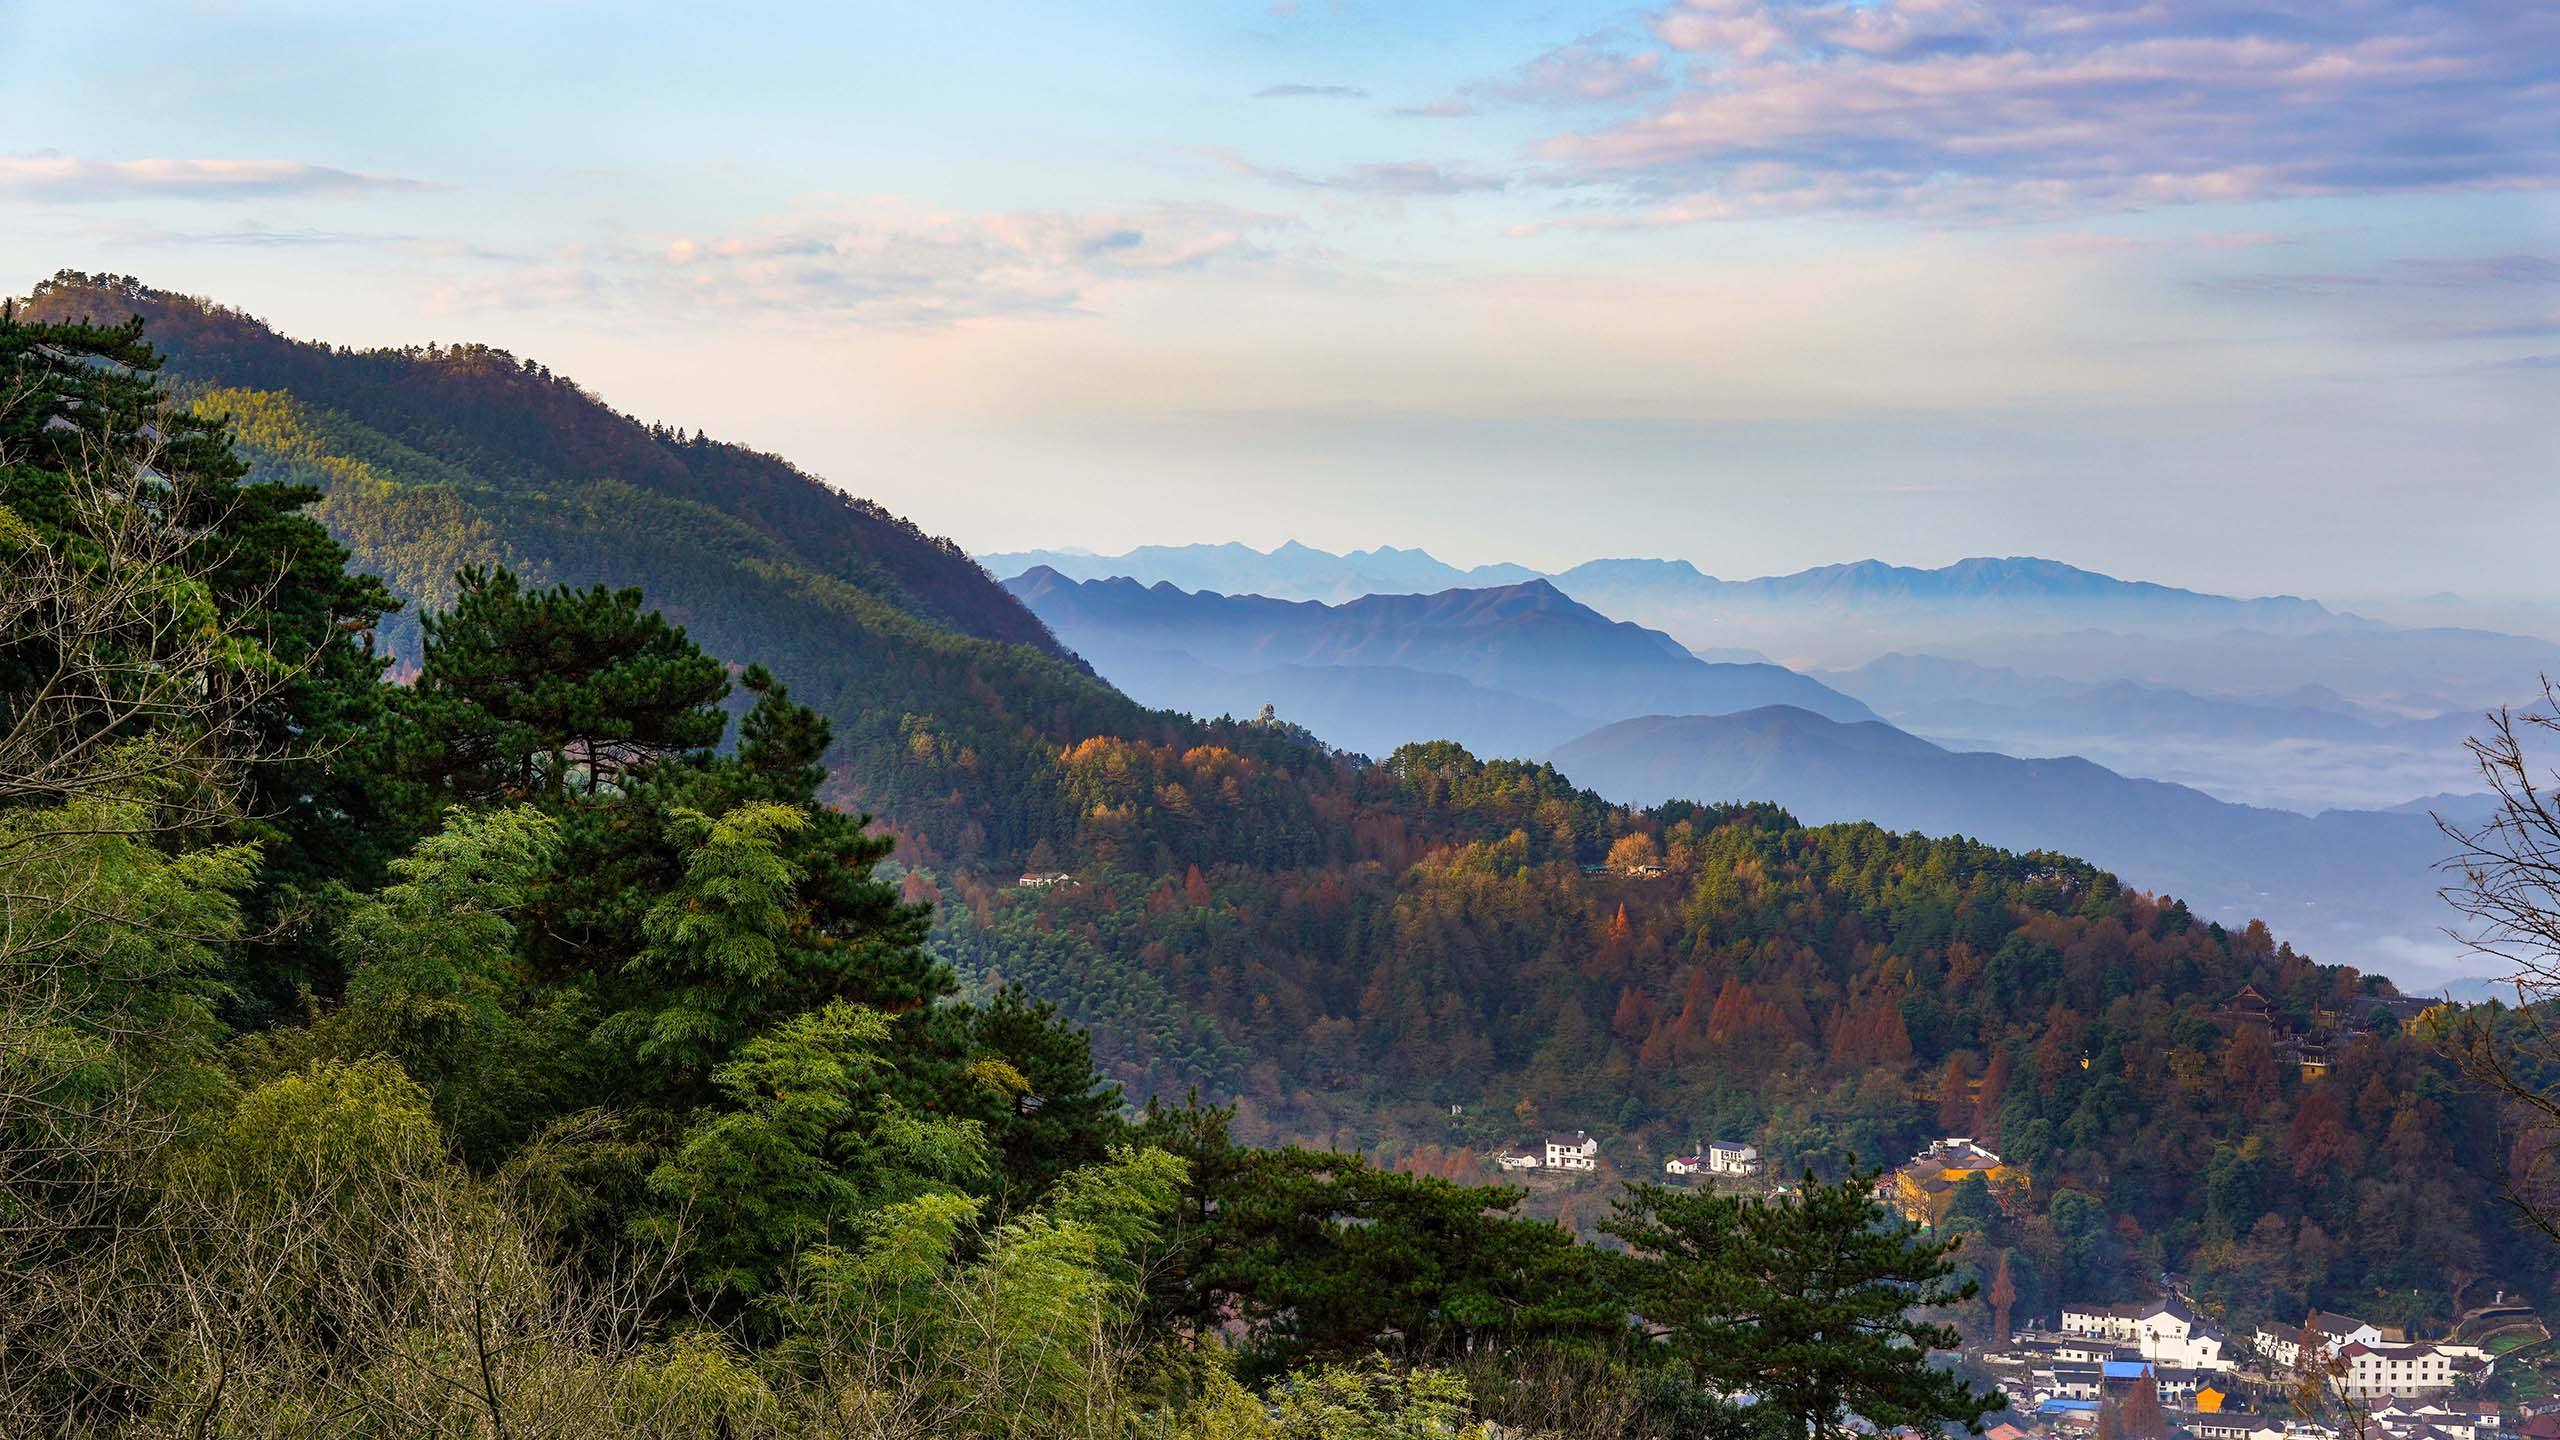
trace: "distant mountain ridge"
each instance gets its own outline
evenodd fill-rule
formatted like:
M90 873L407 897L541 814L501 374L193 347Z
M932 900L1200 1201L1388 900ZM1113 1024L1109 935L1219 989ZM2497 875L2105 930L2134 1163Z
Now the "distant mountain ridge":
M1685 559L1601 558L1551 573L1507 562L1460 569L1417 549L1389 546L1337 555L1293 540L1265 553L1239 543L1145 546L1112 557L1072 551L1000 552L980 557L992 572L1007 577L1042 565L1073 579L1125 578L1280 599L1341 600L1372 593L1491 586L1545 577L1566 594L1606 609L1606 598L1636 592L1712 597L1721 602L1842 605L1963 603L1983 600L2126 604L2213 614L2231 624L2252 616L2295 622L2340 618L2314 601L2290 596L2239 598L2114 577L2039 557L1973 557L1935 568L1901 566L1873 559L1822 566L1784 575L1728 580L1709 575Z
M1168 581L1075 580L1043 565L1005 582L1052 630L1123 689L1149 703L1201 713L1252 713L1266 703L1336 744L1376 754L1410 741L1448 737L1501 754L1528 753L1606 719L1664 709L1713 714L1773 703L1797 704L1844 720L1873 718L1865 705L1781 666L1704 662L1661 632L1601 615L1541 578L1488 588L1365 597L1339 604L1184 590Z
M1167 581L1183 589L1335 602L1384 593L1427 593L1456 588L1481 588L1513 584L1542 576L1530 567L1501 563L1462 568L1443 563L1422 549L1386 546L1335 554L1290 541L1266 553L1238 543L1140 547L1112 557L1065 549L983 554L980 562L1001 578L1045 567L1076 581L1128 577L1148 582Z
M2018 755L2084 754L2123 773L2174 780L2229 798L2313 814L2325 809L2380 805L2465 784L2471 763L2459 744L2485 710L2520 696L2538 673L2560 673L2560 645L2528 636L2459 629L2405 629L2290 595L2232 596L2115 577L2036 557L1978 557L1931 569L1867 560L1745 580L1717 579L1683 558L1599 558L1544 578L1560 592L1606 615L1666 633L1705 659L1769 659L1854 696L1899 727L1959 747ZM1294 543L1267 553L1239 545L1154 547L1115 557L1078 556L1060 567L1067 574L1125 574L1146 583L1178 569L1185 587L1341 602L1345 558ZM1362 582L1399 583L1417 573L1453 585L1463 573L1414 550L1378 550L1401 567L1393 577L1362 572ZM992 556L1000 573L1022 557Z

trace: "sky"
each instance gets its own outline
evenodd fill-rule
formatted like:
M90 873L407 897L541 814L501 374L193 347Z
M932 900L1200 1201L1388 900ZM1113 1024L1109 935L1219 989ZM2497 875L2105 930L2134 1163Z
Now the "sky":
M119 0L110 31L92 0L0 0L0 290L20 291L60 267L116 272L241 307L294 335L356 345L483 341L543 360L624 410L778 452L979 551L1217 541L1422 545L1457 564L1667 554L1733 577L1873 556L1914 565L2017 552L2222 592L2551 600L2560 497L2560 6L2505 0L1809 0L1671 0L1648 6L1490 0L650 5Z

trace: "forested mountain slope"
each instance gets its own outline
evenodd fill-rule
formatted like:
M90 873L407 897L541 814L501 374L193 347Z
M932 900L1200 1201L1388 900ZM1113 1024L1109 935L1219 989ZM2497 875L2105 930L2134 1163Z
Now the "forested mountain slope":
M1727 716L1647 716L1604 726L1551 752L1556 764L1610 797L1639 805L1688 796L1768 798L1812 823L1869 820L1891 829L1974 836L2002 846L2073 853L2178 894L2206 916L2265 918L2296 937L2311 933L2362 954L2382 935L2428 935L2443 919L2436 869L2447 843L2428 815L2340 810L2313 816L2227 803L2187 786L2127 777L2080 757L2033 759L1940 747L1882 723L1842 724L1794 707L1777 706Z
M1177 739L1194 731L1176 717L1150 715L1095 678L965 554L868 502L843 495L775 457L638 422L533 362L481 347L356 351L287 339L243 313L120 279L65 275L41 287L22 309L31 320L139 318L181 394L204 413L230 416L254 480L300 480L325 492L316 512L362 568L383 576L409 610L387 621L380 642L405 663L415 663L418 609L450 603L459 566L503 564L533 582L635 586L715 653L760 655L791 677L797 694L836 722L833 798L893 819L924 854L1011 857L1075 822L1053 782L1059 748L1093 732Z
M1785 1168L1894 1157L1948 1130L1985 1137L2032 1167L2033 1185L1985 1223L1986 1243L2012 1256L2024 1313L2141 1291L2163 1267L2277 1318L2315 1302L2387 1321L2443 1313L2470 1277L2539 1286L2542 1263L2510 1259L2493 1180L2507 1146L2496 1111L2390 1015L2388 982L2302 957L2259 926L2219 926L2075 860L1847 825L1807 828L1769 805L1616 805L1547 767L1421 744L1360 766L1283 725L1202 722L1142 708L1010 621L938 610L979 591L903 580L851 530L833 541L768 533L756 481L685 460L696 442L636 425L490 351L365 359L310 347L308 391L272 388L294 374L224 357L274 348L249 321L121 286L60 284L41 298L57 309L139 295L163 311L198 403L235 416L259 474L306 476L330 490L322 512L371 569L429 598L454 560L501 560L536 579L633 584L724 659L754 656L834 723L833 797L877 811L896 831L904 897L936 903L934 947L970 981L1016 980L1094 1029L1097 1057L1142 1095L1196 1085L1240 1103L1235 1132L1252 1141L1311 1139L1443 1174L1477 1174L1489 1149L1545 1127L1586 1128L1602 1140L1610 1174L1658 1176L1661 1156L1703 1134L1757 1141ZM621 452L543 440L552 422L610 432L646 476L580 472ZM2228 1026L2223 1002L2246 984L2274 999L2269 1029ZM1562 1191L1541 1202L1587 1225L1605 1198ZM1074 883L1017 888L1016 866L1065 871Z
M481 346L354 350L287 338L243 313L119 278L65 275L39 287L24 309L32 321L139 316L175 381L234 392L282 392L306 414L335 419L337 452L392 472L382 478L483 486L507 494L565 497L606 476L657 498L705 505L773 545L775 557L876 593L962 634L1059 652L1049 634L955 545L801 471L780 457L638 421L528 358Z

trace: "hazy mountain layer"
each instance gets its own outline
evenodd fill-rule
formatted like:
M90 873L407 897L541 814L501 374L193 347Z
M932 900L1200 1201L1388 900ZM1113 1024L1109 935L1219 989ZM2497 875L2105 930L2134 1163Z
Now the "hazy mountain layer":
M2084 754L2124 772L2188 783L2227 798L2311 812L2341 806L2379 806L2468 783L2469 761L2459 746L2484 710L2528 690L2535 675L2560 668L2560 644L2483 630L2398 628L2290 596L2243 598L2111 577L2040 558L1977 558L1932 570L1865 561L1752 580L1721 580L1677 559L1599 559L1547 577L1559 591L1609 616L1658 629L1706 658L1771 657L1857 697L1902 728L1956 745L2017 755ZM1110 573L1283 599L1332 594L1346 583L1348 558L1293 543L1267 554L1240 545L1153 547L1116 557L1068 557L1064 574ZM1417 574L1452 583L1462 573L1415 550L1381 550L1363 580L1398 584Z
M1044 566L1006 584L1068 643L1122 687L1147 702L1204 713L1252 713L1265 703L1337 744L1375 754L1410 741L1449 737L1490 753L1531 754L1603 720L1650 712L1719 713L1774 703L1795 704L1842 719L1873 718L1864 704L1778 666L1703 662L1663 634L1600 615L1541 580L1485 589L1368 597L1337 605L1181 590L1166 581L1147 587L1129 579L1074 581Z
M2264 694L2202 695L2174 687L2119 680L2087 683L1933 656L1895 653L1850 670L1816 672L1826 683L1862 699L1899 727L1960 749L1991 749L2014 755L2080 753L2121 771L2194 785L2226 799L2312 812L2337 806L2386 808L2414 794L2464 787L2476 778L2462 740L2480 728L2481 712L2471 708L2413 719L2355 704L2320 686Z

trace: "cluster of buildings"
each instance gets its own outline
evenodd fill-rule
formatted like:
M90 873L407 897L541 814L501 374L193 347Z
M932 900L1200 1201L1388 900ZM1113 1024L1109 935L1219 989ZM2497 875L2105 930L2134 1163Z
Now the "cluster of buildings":
M2315 1008L2306 1015L2279 1012L2271 998L2248 984L2223 1003L2218 1019L2226 1033L2235 1035L2247 1027L2265 1032L2276 1063L2297 1068L2306 1079L2326 1074L2334 1048L2357 1035L2374 1033L2384 1020L2397 1027L2413 1024L2438 1002L2419 996L2387 995L2359 996L2342 1008Z
M2092 1417L2105 1397L2149 1378L2165 1407L2220 1413L2237 1387L2232 1376L2238 1365L2223 1337L2202 1322L2186 1303L2174 1295L2149 1304L2065 1307L2056 1331L2019 1330L2004 1344L1977 1357L2013 1397L2038 1407L2055 1406L2044 1417L2065 1421L2084 1412Z
M2270 1365L2287 1371L2299 1367L2306 1344L2325 1356L2336 1373L2330 1384L2343 1398L2359 1403L2447 1394L2465 1380L2486 1378L2495 1362L2486 1350L2473 1346L2409 1341L2401 1331L2338 1314L2316 1314L2303 1326L2262 1325L2253 1337L2257 1350Z
M1599 1143L1582 1130L1547 1136L1541 1149L1515 1148L1500 1152L1494 1157L1497 1168L1505 1172L1533 1171L1590 1172L1598 1169Z
M2492 1402L2435 1400L2389 1404L2369 1410L2361 1436L2342 1433L2338 1426L2300 1418L2282 1409L2266 1411L2167 1408L2165 1414L2174 1430L2190 1432L2200 1440L2502 1440L2511 1433L2502 1426L2500 1408ZM2101 1402L2092 1400L2046 1402L2029 1413L2052 1430L2077 1434L2095 1430ZM2000 1424L1986 1430L1987 1440L2031 1440L2033 1432L2014 1424ZM2518 1440L2551 1440L2530 1435L2530 1420L2526 1429L2514 1432Z
M1589 1173L1599 1168L1599 1142L1582 1130L1546 1136L1541 1146L1517 1146L1500 1151L1492 1158L1497 1169L1506 1173L1537 1172ZM1760 1152L1752 1145L1718 1140L1698 1147L1692 1153L1666 1158L1663 1167L1666 1176L1682 1179L1700 1176L1754 1177L1765 1168Z
M1587 864L1581 867L1584 875L1598 877L1614 875L1632 879L1660 879L1668 877L1671 872L1667 865L1656 862L1640 862L1613 867L1606 864Z
M2335 1429L2293 1417L2287 1396L2307 1345L2338 1368L2328 1385L2334 1398L2368 1411L2367 1440L2504 1440L2497 1406L2452 1396L2467 1381L2486 1379L2495 1361L2480 1347L2410 1341L2394 1329L2339 1315L2315 1315L2304 1327L2265 1325L2236 1347L2173 1293L2152 1302L2127 1305L2068 1305L2054 1331L2022 1331L1974 1357L2007 1390L2022 1412L2052 1431L2092 1430L2106 1401L2148 1381L2172 1426L2204 1440L2340 1440ZM2560 1415L2553 1416L2548 1436L2519 1436L2517 1440L2560 1440ZM2275 1404L2254 1410L2247 1399L2253 1393L2279 1396Z
M1688 1155L1670 1157L1664 1161L1665 1174L1678 1178L1687 1178L1702 1174L1722 1176L1751 1177L1759 1175L1764 1167L1760 1152L1750 1145L1719 1140L1707 1144Z
M1949 1137L1935 1141L1879 1182L1878 1199L1916 1225L1934 1226L1942 1221L1960 1183L1979 1175L1996 1193L2011 1188L2024 1189L2030 1179L2026 1166L2011 1163L1969 1137Z

